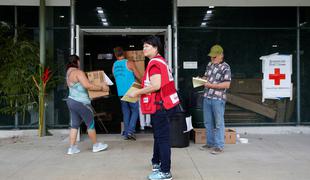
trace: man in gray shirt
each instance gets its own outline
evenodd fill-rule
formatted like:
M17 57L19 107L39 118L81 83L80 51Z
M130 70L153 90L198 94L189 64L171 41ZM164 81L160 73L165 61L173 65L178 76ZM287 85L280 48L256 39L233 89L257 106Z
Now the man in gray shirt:
M211 59L207 66L205 71L204 78L208 81L205 85L204 100L203 105L204 123L206 130L206 144L200 148L203 150L210 149L212 154L218 154L223 152L225 140L224 142L224 138L225 130L224 115L226 99L226 90L230 87L231 77L231 73L230 66L222 59L224 58L223 49L220 45L213 45L208 55Z

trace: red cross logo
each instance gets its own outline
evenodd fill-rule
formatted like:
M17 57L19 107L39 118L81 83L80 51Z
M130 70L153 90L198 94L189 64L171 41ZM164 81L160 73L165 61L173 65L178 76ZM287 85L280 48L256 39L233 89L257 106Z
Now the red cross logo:
M274 80L274 84L276 85L280 85L280 80L285 79L286 75L285 77L285 74L280 74L280 68L275 68L274 70L274 74L269 74L269 78L270 80Z

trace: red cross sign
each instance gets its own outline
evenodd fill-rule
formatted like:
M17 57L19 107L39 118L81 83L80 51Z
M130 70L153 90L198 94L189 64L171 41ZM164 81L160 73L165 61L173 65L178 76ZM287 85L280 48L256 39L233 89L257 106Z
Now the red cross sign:
M269 74L269 78L270 80L274 80L274 84L276 85L280 85L280 80L281 80L286 78L285 74L280 74L280 68L275 68L274 70L274 74Z

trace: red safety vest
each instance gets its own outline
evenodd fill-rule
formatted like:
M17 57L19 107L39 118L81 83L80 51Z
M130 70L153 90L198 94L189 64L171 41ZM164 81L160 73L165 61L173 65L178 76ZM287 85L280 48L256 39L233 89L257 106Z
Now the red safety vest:
M161 57L157 58L154 58L150 60L144 75L142 79L142 88L150 85L149 70L150 72L151 67L155 66L159 68L161 72L161 79L160 96L163 102L162 102L165 109L170 109L174 107L180 103L179 98L176 91L173 77L171 71L168 66L165 60ZM141 110L143 114L154 114L156 111L156 105L155 100L156 93L154 91L153 93L145 94L141 95L140 101L141 103Z

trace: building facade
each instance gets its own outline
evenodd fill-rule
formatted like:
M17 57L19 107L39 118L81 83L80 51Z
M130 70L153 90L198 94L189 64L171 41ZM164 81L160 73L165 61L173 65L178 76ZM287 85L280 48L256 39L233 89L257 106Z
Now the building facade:
M191 77L202 75L209 60L207 54L212 44L220 44L224 47L225 59L231 66L233 79L231 94L250 101L250 105L246 104L239 106L229 101L226 110L226 124L231 125L308 125L310 120L310 97L307 91L310 86L309 69L310 71L310 3L304 0L283 2L278 0L260 1L249 1L245 4L241 1L224 0L220 1L187 0L171 1L161 0L157 1L149 0L131 2L127 0L113 1L96 1L88 2L80 0L76 0L74 4L75 29L74 48L72 44L71 30L72 26L70 0L66 1L47 1L46 14L46 38L47 60L57 65L55 71L60 76L65 77L65 65L67 61L67 56L73 52L77 52L83 60L83 67L85 71L102 69L113 79L111 69L114 59L101 59L98 55L113 53L113 47L118 45L122 46L127 50L137 50L142 49L141 38L151 34L159 35L165 45L165 50L164 54L169 61L178 82L178 88L188 115L193 116L193 124L198 127L202 125L201 95L202 89L192 87ZM264 103L261 102L261 90L262 68L260 56L276 53L293 55L293 69L292 80L294 87L293 102L287 99L271 100ZM2 0L0 4L0 21L12 27L23 27L24 34L30 39L39 42L39 6L32 1L25 1L23 5L17 1L10 1ZM69 114L64 100L67 95L67 89L64 83L60 83L49 96L47 111L47 126L54 128L68 127L69 121ZM111 87L111 98L93 103L102 111L109 112L116 123L121 120L119 103L115 103L116 92L115 87ZM26 113L26 117L20 114L18 118L18 128L36 127L35 121L30 113ZM14 128L16 116L0 115L0 128ZM273 118L262 112L254 110L258 108L265 108L276 114ZM193 67L188 67L189 63Z

